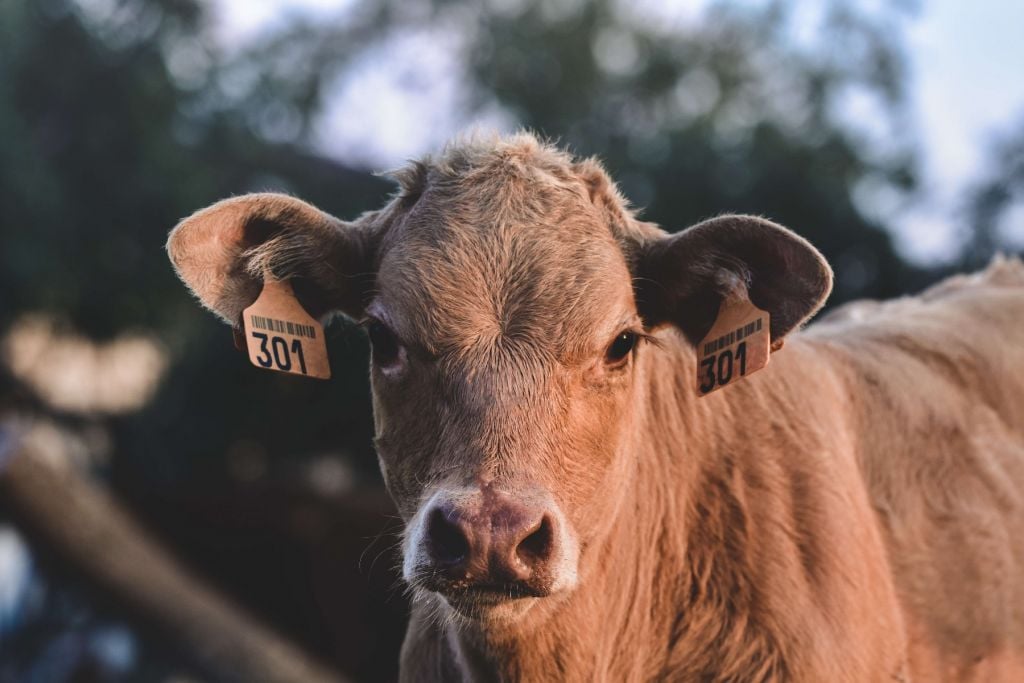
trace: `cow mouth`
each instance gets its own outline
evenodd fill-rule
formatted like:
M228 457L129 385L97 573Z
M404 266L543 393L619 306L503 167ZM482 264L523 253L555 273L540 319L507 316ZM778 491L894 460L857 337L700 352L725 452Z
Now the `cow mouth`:
M480 585L439 592L453 614L474 623L484 626L492 627L500 623L514 622L531 610L539 598L544 596L543 592L513 584L511 585Z
M548 591L525 582L473 582L445 580L438 577L417 582L421 588L440 594L451 605L457 608L461 607L479 609L520 602L533 598L540 598L548 596Z
M535 588L520 584L497 584L491 585L483 584L451 589L440 592L450 601L465 602L480 605L497 604L529 598L545 597L545 593Z

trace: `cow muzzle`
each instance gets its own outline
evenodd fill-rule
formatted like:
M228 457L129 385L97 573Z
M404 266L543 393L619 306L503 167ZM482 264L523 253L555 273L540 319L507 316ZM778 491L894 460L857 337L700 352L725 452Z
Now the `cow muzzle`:
M501 604L525 598L539 598L571 589L576 583L577 549L563 516L549 496L541 492L512 493L487 486L481 488L437 492L422 507L412 524L407 539L404 567L405 578L411 585L439 593L454 607L470 605L476 607Z

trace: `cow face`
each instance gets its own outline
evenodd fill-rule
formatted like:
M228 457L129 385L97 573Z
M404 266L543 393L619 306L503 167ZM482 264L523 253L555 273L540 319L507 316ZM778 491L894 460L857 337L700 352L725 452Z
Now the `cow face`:
M404 576L412 586L442 594L446 606L465 616L506 620L532 607L540 597L565 595L579 582L579 554L607 525L629 472L627 457L641 399L635 379L647 335L636 306L626 256L605 215L591 200L585 185L565 172L560 179L552 170L528 166L521 158L492 158L471 182L458 170L451 179L426 171L409 185L411 205L381 246L376 290L365 311L373 348L372 373L378 451L384 477L405 521Z
M363 321L372 342L372 382L377 446L382 473L406 525L403 571L416 596L434 602L439 609L495 630L518 622L527 612L549 613L586 578L630 488L646 407L646 367L656 328L671 324L693 341L710 328L723 293L740 288L770 313L773 338L785 334L818 307L831 282L828 267L810 245L781 227L750 217L720 217L673 237L634 219L596 162L578 163L525 135L507 140L471 143L450 148L440 160L415 165L398 174L403 190L386 208L346 224L297 200L275 195L256 195L225 201L186 220L173 232L168 248L181 276L207 305L232 322L256 296L262 271L295 278L296 289L315 315L335 308Z

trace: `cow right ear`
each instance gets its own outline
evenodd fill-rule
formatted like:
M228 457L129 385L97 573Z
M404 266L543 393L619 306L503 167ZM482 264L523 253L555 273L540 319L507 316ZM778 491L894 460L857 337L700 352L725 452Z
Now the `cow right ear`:
M330 311L341 311L353 317L361 316L374 280L375 237L368 220L351 223L344 222L298 199L286 195L264 193L246 195L221 201L194 214L177 225L169 235L167 250L177 273L202 304L231 324L237 324L243 311L260 295L264 273L270 273L277 279L289 279L299 299L310 314L318 318Z

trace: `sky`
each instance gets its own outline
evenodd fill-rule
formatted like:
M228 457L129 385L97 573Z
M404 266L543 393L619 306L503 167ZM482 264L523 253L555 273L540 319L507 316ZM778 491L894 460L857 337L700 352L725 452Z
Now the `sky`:
M1024 2L1017 0L924 0L919 19L909 26L908 50L912 68L913 113L921 129L925 187L922 205L909 212L900 223L903 247L921 259L949 256L951 217L957 214L963 188L984 173L986 156L995 137L1024 121Z
M964 190L983 175L993 139L1024 120L1024 3L1019 0L920 0L920 9L903 25L910 70L910 128L920 138L922 187L911 202L873 201L874 209L896 228L896 245L906 257L923 264L950 260L956 253L962 222ZM457 65L445 51L425 50L414 41L405 45L405 54L391 55L390 68L369 56L337 90L322 121L317 138L318 147L332 156L386 170L441 144L466 123ZM358 0L214 0L213 7L219 38L227 44L240 44L293 14L331 19ZM641 4L682 21L696 19L707 0L671 0L664 2L644 0ZM430 93L408 91L393 65L405 61L418 73L415 81L432 83ZM484 112L480 123L502 127L510 125L501 112ZM1012 213L1023 220L1017 234L1024 243L1024 210ZM416 38L427 43L439 37L425 34ZM857 0L867 5L877 5L879 0Z

